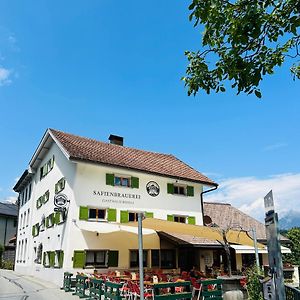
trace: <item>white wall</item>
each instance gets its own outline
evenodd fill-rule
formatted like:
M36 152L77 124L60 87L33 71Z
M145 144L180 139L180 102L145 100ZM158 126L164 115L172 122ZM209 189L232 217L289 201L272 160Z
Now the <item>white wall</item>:
M93 206L107 208L116 208L119 210L128 210L137 211L135 210L149 211L154 213L154 218L157 218L166 220L168 214L174 214L192 216L196 216L196 224L203 225L201 207L200 194L202 191L202 185L197 183L180 180L177 183L194 186L194 197L168 194L167 191L167 183L175 183L174 179L118 168L111 168L94 164L80 163L78 165L75 190L74 191L76 196L75 200L77 206ZM119 187L106 185L106 173L111 173L135 177L139 177L139 189L124 187ZM102 191L137 194L140 195L140 199L128 199L116 197L95 195L93 191ZM150 196L146 190L146 184L150 181L155 181L160 187L160 192L158 196L154 197ZM78 210L72 215L74 219L78 219ZM118 211L117 216L119 222L120 214Z
M44 268L42 264L38 264L34 262L36 255L33 248L37 247L41 242L43 246L43 252L47 251L64 250L64 257L68 257L68 249L70 236L70 226L71 222L68 216L65 223L59 224L40 232L38 236L32 237L32 226L41 222L43 214L46 217L54 212L54 205L55 185L62 177L66 177L66 185L62 193L66 194L70 201L74 201L73 189L74 179L76 172L76 164L69 161L60 150L56 144L53 143L47 154L41 162L33 178L32 193L31 199L24 205L20 208L19 217L19 221L21 215L30 208L30 224L25 229L18 230L17 253L16 257L18 257L19 248L18 243L23 240L28 239L27 252L25 263L16 263L15 271L43 278L61 285L63 273L63 269ZM54 154L55 158L54 167L44 178L40 179L40 167L44 165ZM36 203L37 199L44 194L48 189L50 193L49 200L37 210Z

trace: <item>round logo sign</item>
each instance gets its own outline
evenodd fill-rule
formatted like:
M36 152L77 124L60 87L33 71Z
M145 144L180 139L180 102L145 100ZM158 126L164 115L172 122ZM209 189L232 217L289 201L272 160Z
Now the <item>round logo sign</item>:
M54 201L54 205L59 208L66 208L67 205L69 201L66 195L64 194L57 194L56 196L55 194Z
M154 197L158 195L159 195L160 189L159 185L155 182L153 181L151 181L147 183L146 188L147 191L149 195Z

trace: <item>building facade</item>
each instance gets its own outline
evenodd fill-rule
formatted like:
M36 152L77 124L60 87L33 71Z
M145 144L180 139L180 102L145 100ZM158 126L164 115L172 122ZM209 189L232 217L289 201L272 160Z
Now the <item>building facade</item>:
M146 217L189 224L203 225L202 204L202 194L205 187L216 188L217 184L173 156L124 147L122 137L110 136L111 143L105 143L57 131L48 128L30 162L29 166L13 189L19 193L20 206L15 269L20 273L33 275L61 284L64 271L89 270L110 268L119 269L134 269L138 267L137 243L137 235L134 229L130 230L121 224L137 221L137 211L144 211ZM154 231L147 231L143 238L144 256L144 266L150 268L177 268L186 265L187 261L180 260L181 254L173 239ZM196 266L201 264L199 256Z

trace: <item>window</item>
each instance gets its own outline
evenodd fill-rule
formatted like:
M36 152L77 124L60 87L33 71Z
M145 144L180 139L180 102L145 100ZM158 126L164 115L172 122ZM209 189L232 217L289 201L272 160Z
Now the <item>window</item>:
M54 213L50 214L50 215L46 217L45 224L47 229L48 228L53 227L55 222L55 213Z
M130 250L130 268L134 268L139 266L139 257L138 250ZM143 266L146 267L149 265L147 263L148 259L148 252L147 250L143 250Z
M114 184L115 186L119 186L130 187L130 178L124 177L115 176L114 179Z
M44 267L54 267L55 263L55 259L56 253L55 251L46 251L48 252L44 252L43 257L43 263Z
M61 250L56 250L55 252L55 256L54 267L57 268L62 268L63 264L63 262L64 252Z
M17 219L14 219L13 227L17 227Z
M27 201L27 198L28 190L26 187L25 191L24 200L24 205Z
M161 252L161 268L176 268L176 250L174 249L162 249Z
M55 185L55 194L56 194L62 191L65 187L65 178L61 178Z
M159 259L160 255L159 254L159 250L151 250L151 267L159 267Z
M89 209L89 219L101 220L105 220L106 214L106 209L90 208Z
M174 185L174 194L185 195L186 195L186 188L187 187Z
M99 266L107 266L107 251L105 250L95 250L91 251L89 250L87 251L86 252L86 261L85 265L88 266L94 266L92 267Z
M88 221L89 220L96 220L100 221L105 220L109 221L116 222L116 209L109 208L105 209L101 208L95 209L97 208L90 208L86 206L80 206L79 213L79 219ZM91 213L90 211L91 209Z
M106 174L106 184L108 185L115 186L128 187L135 188L139 188L139 178L125 175L110 174Z
M24 225L21 227L24 229L25 228L26 216L26 210L24 213L23 224L20 225Z
M137 221L138 221L138 213L133 212L129 212L128 215L128 221L132 222Z
M172 184L174 183L168 183L167 186L167 193L170 194L182 195L189 196L194 196L194 188L193 186L189 186L181 184L176 184L178 183Z
M23 218L23 214L20 215L20 220L19 225L20 223L19 230L23 229L22 228Z
M32 186L30 182L28 189L28 200L31 198Z
M45 215L42 215L41 223L39 229L40 231L44 231L45 230L46 220Z
M40 169L40 179L42 179L44 177L53 169L54 165L54 156L46 162Z
M28 207L27 220L26 226L27 228L29 226L29 222L30 218L29 219L30 214L30 210Z
M174 216L174 222L185 223L186 223L186 217L184 216Z
M37 209L38 209L44 204L47 202L48 202L50 194L48 189L44 194L45 195L40 196L37 200L36 205Z

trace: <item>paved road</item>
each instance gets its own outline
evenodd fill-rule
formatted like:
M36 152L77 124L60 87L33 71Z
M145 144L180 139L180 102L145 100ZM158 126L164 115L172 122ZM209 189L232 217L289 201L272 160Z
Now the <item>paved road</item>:
M52 283L40 280L30 276L21 275L13 271L5 270L0 270L0 300L51 300L66 300L70 299L74 300L78 300L79 298L63 291L57 286Z

